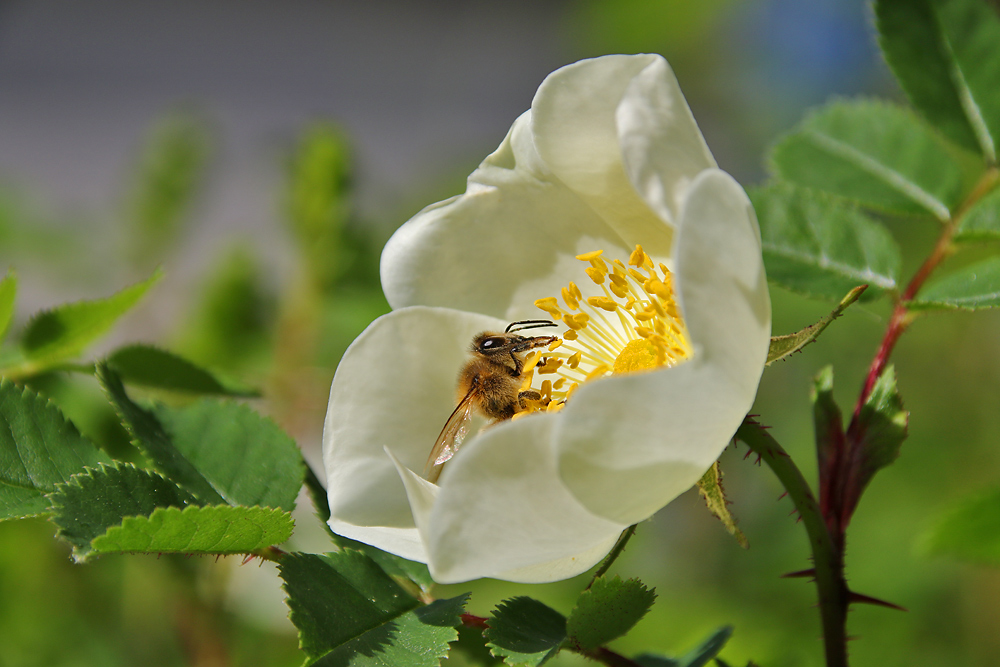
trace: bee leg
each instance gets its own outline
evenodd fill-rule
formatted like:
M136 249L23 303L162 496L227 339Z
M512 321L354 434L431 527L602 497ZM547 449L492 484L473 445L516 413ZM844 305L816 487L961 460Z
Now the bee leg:
M518 392L518 404L522 410L528 409L527 401L541 401L542 396L539 392L532 390L527 390Z

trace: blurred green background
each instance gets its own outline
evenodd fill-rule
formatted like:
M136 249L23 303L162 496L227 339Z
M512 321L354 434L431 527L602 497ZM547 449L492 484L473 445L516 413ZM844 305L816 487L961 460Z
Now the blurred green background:
M21 280L16 322L65 300L103 296L164 266L168 277L93 355L126 341L155 342L265 392L254 406L276 418L318 467L320 434L330 380L341 353L366 324L387 309L378 284L378 254L389 234L421 207L464 190L464 178L499 141L547 72L582 57L617 52L660 52L669 59L719 163L747 186L765 178L765 147L809 108L839 94L901 98L878 55L866 4L860 0L614 0L483 2L187 2L164 7L107 0L85 7L49 0L0 6L0 271L15 267ZM920 555L919 536L948 503L995 483L1000 475L1000 313L926 316L902 340L895 357L901 393L912 416L901 460L874 479L848 532L848 573L852 589L906 606L907 614L870 606L851 610L852 659L856 665L994 665L1000 662L1000 572ZM302 661L273 570L234 559L113 557L76 567L48 522L39 520L0 523L0 667L83 665L297 665ZM772 474L730 448L722 460L728 494L752 548L742 551L690 491L645 523L613 571L657 587L659 602L616 651L682 653L720 625L733 624L736 633L721 655L735 665L751 659L766 667L821 664L820 632L813 585L778 575L809 567L806 538ZM812 480L815 473L808 391L811 376L832 362L842 409L849 410L886 323L886 306L857 305L803 353L766 371L755 410ZM110 451L128 458L131 448L94 382L54 375L34 380L84 432ZM473 589L471 612L485 616L500 599L524 592L566 613L585 579L529 588L489 581L443 588L441 597ZM773 288L774 333L788 333L816 320L831 308ZM907 276L935 241L932 223L888 222L910 259ZM303 496L294 539L299 549L330 549Z

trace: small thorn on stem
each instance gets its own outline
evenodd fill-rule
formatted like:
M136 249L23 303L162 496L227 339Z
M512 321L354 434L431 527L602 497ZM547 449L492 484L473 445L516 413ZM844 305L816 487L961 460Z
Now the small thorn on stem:
M782 493L777 499L779 501L788 496L788 492L786 491Z
M850 591L848 597L849 603L860 603L880 606L906 612L909 610L896 604L887 601Z
M806 578L815 577L816 573L815 567L803 570L791 572L784 574L780 575L781 578Z

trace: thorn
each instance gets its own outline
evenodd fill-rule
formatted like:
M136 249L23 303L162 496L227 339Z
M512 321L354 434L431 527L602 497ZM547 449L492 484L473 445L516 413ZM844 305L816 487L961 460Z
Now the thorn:
M255 554L246 554L241 563L241 565L245 565L246 564L255 558Z
M815 568L810 568L808 569L802 570L788 573L780 575L780 578L803 578L814 577L816 574Z
M759 467L761 464L761 456L759 453L754 463Z
M786 497L788 495L788 491L786 491L782 493L777 499L779 501Z
M749 448L743 459L744 460L748 459L753 452L753 450Z
M850 591L848 597L849 603L859 603L870 604L907 612L908 609L890 602L869 596Z

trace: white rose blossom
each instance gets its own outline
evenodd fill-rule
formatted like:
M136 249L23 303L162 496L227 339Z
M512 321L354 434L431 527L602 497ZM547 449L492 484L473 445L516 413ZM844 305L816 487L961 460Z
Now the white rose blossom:
M393 310L370 325L347 350L333 381L323 441L333 531L406 558L426 562L439 583L459 582L485 576L521 582L551 582L578 574L598 563L626 527L647 518L698 481L726 447L754 399L770 341L770 306L756 218L747 196L735 180L716 166L667 62L658 55L613 55L577 62L549 74L501 144L469 178L466 193L428 207L402 226L385 246L381 262L382 287ZM553 318L561 328L539 330L562 339L527 361L524 386L543 395L515 418L472 430L435 485L421 476L429 453L456 403L456 378L469 357L472 337L485 330L502 332L510 321Z

